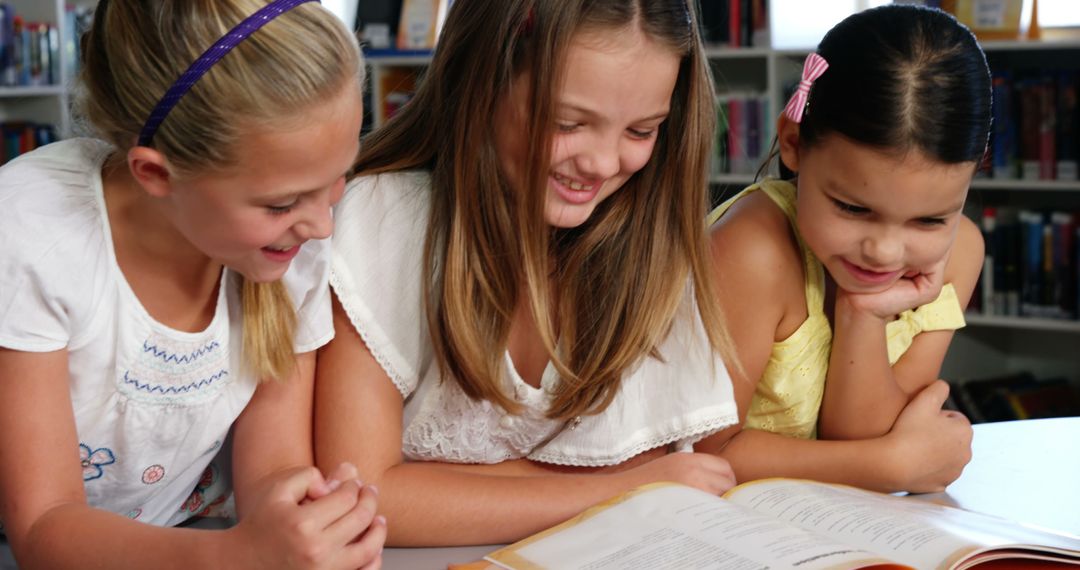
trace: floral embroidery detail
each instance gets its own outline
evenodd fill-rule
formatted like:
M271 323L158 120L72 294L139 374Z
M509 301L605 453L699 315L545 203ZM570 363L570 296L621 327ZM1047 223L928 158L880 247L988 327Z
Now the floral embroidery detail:
M204 507L206 491L213 485L217 478L217 474L213 465L209 465L203 473L191 494L184 502L181 506L180 511L182 512L186 511L201 516L209 515L212 509L224 503L227 499L227 495L222 495Z
M163 466L156 464L145 469L142 475L142 482L145 484L150 485L158 482L164 478L165 470Z
M131 519L136 520L141 516L142 512L142 508L135 508L128 512L126 516Z
M115 456L111 450L107 448L100 448L92 451L89 446L79 443L79 451L83 477L84 481L88 481L102 477L104 473L103 466L109 465L116 462Z

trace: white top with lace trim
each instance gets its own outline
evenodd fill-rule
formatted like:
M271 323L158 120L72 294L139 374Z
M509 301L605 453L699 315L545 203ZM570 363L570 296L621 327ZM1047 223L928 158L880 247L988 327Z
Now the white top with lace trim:
M551 364L544 372L538 389L520 379L507 352L503 389L523 405L523 412L514 416L490 402L470 400L454 381L441 382L431 346L423 299L423 249L429 212L430 177L425 171L362 177L351 182L336 212L337 227L333 240L331 284L355 329L405 400L402 449L406 459L469 463L492 463L525 457L547 463L578 466L600 466L618 464L644 451L673 443L684 447L738 421L730 378L722 361L710 348L692 296L687 293L672 330L660 348L663 361L650 357L625 376L618 394L606 410L566 424L544 417L559 376Z

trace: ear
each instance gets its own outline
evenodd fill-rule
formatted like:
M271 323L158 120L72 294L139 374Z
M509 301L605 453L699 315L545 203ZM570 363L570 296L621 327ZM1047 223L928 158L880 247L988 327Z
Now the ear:
M799 168L800 132L800 125L787 117L786 113L781 113L777 126L778 141L780 150L780 156L783 163L788 169L794 172L798 172Z
M144 146L134 146L127 152L127 163L129 170L134 178L150 196L161 198L168 196L172 191L173 176L167 158L157 150Z

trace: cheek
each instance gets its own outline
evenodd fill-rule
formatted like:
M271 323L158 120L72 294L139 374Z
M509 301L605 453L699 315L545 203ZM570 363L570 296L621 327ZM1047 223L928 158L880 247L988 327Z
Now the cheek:
M925 267L932 265L942 260L949 252L954 242L954 234L940 231L941 235L927 236L914 236L909 246L911 265Z
M623 153L621 161L621 168L624 176L629 176L639 171L644 168L652 156L655 146L655 139L647 142L634 142L630 144L628 149Z

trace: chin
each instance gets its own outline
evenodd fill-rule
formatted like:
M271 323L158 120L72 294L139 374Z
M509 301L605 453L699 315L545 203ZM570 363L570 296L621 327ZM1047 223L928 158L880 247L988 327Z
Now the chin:
M577 227L585 223L591 216L595 208L591 203L586 205L576 206L559 205L557 210L548 209L545 213L545 218L548 225L555 228L564 229L569 229Z
M247 281L255 283L269 283L277 281L281 279L287 271L288 267L281 269L256 269L248 268L242 269L235 267L231 267L232 270L238 273Z

